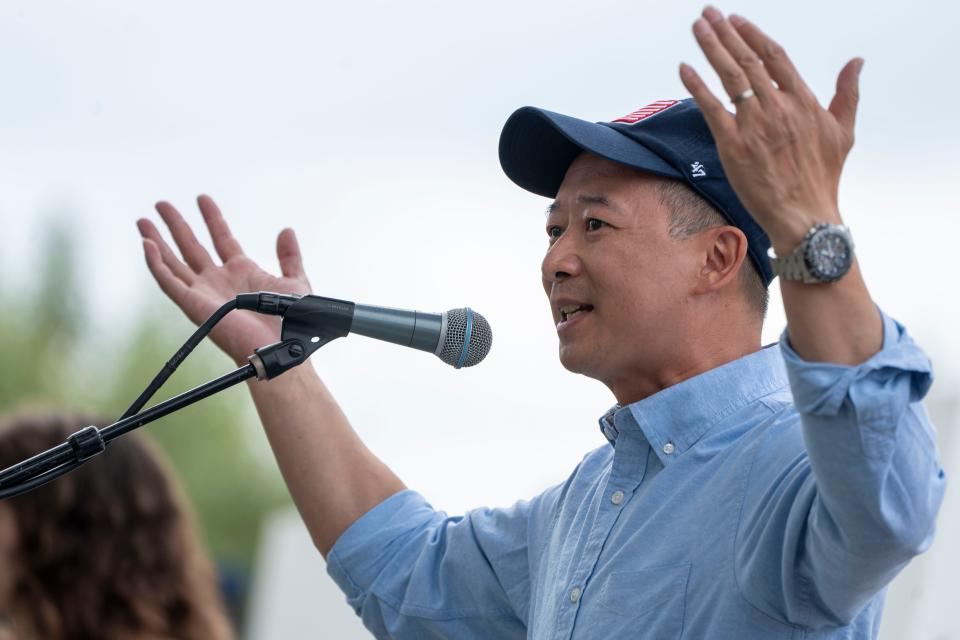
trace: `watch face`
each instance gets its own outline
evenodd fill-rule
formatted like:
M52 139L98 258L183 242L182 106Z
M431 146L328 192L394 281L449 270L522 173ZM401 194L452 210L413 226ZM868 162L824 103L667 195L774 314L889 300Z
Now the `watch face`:
M849 233L840 228L825 226L814 233L808 243L804 256L807 268L812 276L823 282L831 282L837 280L847 273L852 263L853 257L853 246Z

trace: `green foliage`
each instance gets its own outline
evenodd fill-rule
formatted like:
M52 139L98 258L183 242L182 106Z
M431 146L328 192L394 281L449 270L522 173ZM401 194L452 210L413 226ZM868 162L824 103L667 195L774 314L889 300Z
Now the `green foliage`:
M84 310L79 306L75 278L75 251L65 227L53 223L49 225L41 251L43 257L36 288L31 291L8 291L0 289L0 348L6 362L11 365L0 379L0 410L23 401L44 401L59 404L69 400L69 372L62 364L62 354L69 352L77 340L84 324Z
M32 289L15 291L0 281L0 350L6 363L0 381L0 414L26 403L95 411L116 420L138 396L195 328L152 282L144 284L154 302L143 312L128 335L112 335L113 328L89 326L77 292L83 290L74 248L65 226L51 223L39 259L38 278ZM244 383L141 428L167 452L197 513L209 549L220 562L247 569L251 568L261 522L268 512L290 502L272 459ZM146 406L152 405L235 369L235 365L207 340L194 351ZM137 309L140 301L131 301L129 308Z

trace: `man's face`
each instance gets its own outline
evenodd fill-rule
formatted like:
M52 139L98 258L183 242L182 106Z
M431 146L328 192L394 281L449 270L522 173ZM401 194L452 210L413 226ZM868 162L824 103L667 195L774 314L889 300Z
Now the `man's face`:
M682 329L683 307L700 263L693 247L668 235L668 209L660 202L656 184L660 179L583 152L570 166L547 216L546 227L550 245L542 264L542 281L550 302L559 337L560 360L567 369L602 381L612 388L623 385L634 376L655 375L662 362L669 361L670 351Z

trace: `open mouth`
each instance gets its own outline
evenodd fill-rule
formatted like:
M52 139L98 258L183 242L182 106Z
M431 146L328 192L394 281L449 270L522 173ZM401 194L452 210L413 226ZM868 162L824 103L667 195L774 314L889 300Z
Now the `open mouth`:
M561 322L566 322L582 314L592 311L594 307L591 305L586 304L584 305L568 305L560 308Z

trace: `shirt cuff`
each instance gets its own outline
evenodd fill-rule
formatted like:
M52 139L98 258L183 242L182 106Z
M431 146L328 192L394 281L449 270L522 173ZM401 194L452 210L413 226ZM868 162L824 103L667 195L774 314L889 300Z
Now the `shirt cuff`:
M852 386L874 372L885 370L908 373L910 378L909 402L922 400L932 384L932 365L929 359L907 333L904 327L880 310L884 334L881 349L866 361L858 365L846 365L806 361L797 354L790 345L787 328L781 335L780 347L790 380L796 409L803 414L823 416L837 415Z
M369 591L377 577L394 556L398 540L429 525L445 515L434 510L419 493L411 490L403 490L387 498L355 521L338 538L327 557L327 572L350 599Z

